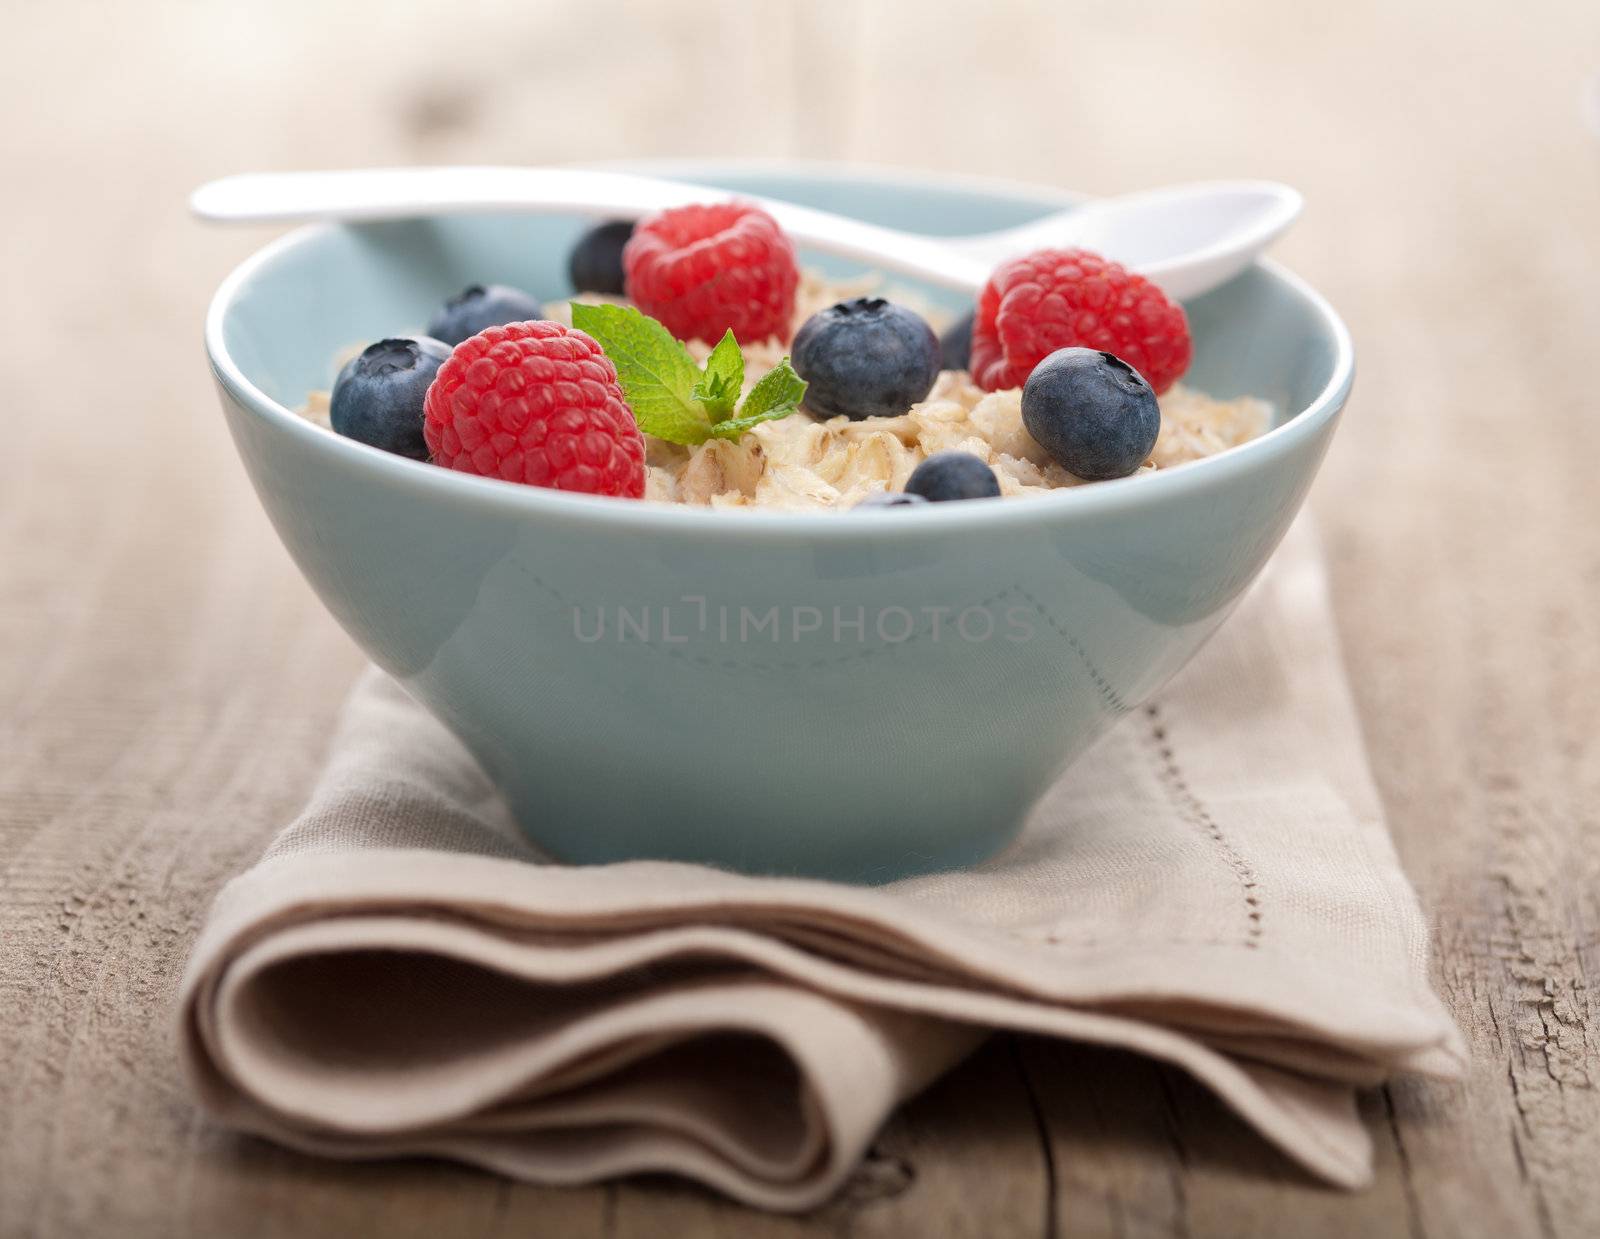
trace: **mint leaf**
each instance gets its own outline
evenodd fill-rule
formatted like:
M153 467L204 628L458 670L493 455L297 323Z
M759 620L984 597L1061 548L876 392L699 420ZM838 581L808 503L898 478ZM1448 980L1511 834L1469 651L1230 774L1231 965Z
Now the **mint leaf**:
M717 424L711 428L710 437L724 440L736 441L747 431L763 422L782 419L794 411L794 406L784 406L779 408L748 416L734 417Z
M741 394L744 378L744 363L741 351L730 328L709 355L704 374L694 387L693 394L702 404L712 422L722 422L732 414Z
M758 416L763 420L771 420L773 416L781 416L793 411L800 403L808 386L791 367L789 357L785 357L757 382L739 410L740 419Z
M596 340L612 363L639 430L654 437L692 447L713 437L734 441L756 424L788 416L798 405L807 385L791 368L788 357L759 380L733 417L744 379L744 358L730 330L710 353L703 373L683 346L660 323L633 308L611 304L572 303L573 325Z
M759 380L739 410L738 416L718 423L711 432L714 437L735 440L746 431L763 422L781 419L796 410L808 386L794 371L786 356L782 361Z
M596 340L616 368L620 384L640 430L654 437L691 446L705 441L711 433L711 421L696 392L703 376L685 348L660 324L632 307L572 302L573 324Z

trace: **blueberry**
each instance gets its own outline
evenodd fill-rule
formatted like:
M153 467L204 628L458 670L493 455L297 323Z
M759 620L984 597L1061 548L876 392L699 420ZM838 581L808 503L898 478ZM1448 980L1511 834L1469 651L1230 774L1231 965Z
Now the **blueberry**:
M427 337L384 339L370 346L344 366L337 378L331 396L330 421L336 433L393 453L419 460L427 460L429 453L423 437L424 398L440 365L451 355L451 348L439 340Z
M1028 431L1050 456L1075 476L1089 481L1124 477L1136 471L1150 455L1160 430L1161 414L1153 388L1138 372L1113 354L1085 348L1063 348L1047 356L1034 369L1024 384L1021 399L1022 418Z
M490 327L544 318L542 306L530 295L518 289L503 285L472 285L445 302L428 323L427 335L454 346Z
M879 298L856 298L819 311L802 325L792 343L792 365L808 386L803 405L820 417L844 416L855 420L902 415L928 395L940 371L939 341L929 325L914 312Z
M912 473L906 483L906 493L920 496L931 502L940 502L997 497L1002 493L996 476L987 464L973 454L957 451L935 453L922 462Z
M569 274L575 291L621 296L625 291L622 251L634 231L633 221L613 221L594 226L579 239L569 257Z
M854 508L883 508L905 506L916 506L925 504L927 500L922 495L902 492L874 492L857 503Z
M940 338L940 345L943 370L967 370L970 366L970 357L975 311L971 311L947 328Z

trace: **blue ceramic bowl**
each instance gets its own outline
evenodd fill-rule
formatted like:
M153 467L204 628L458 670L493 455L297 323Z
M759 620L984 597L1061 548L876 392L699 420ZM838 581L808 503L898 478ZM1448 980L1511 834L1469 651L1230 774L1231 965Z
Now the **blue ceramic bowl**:
M571 495L471 477L382 453L315 427L292 412L310 389L328 386L334 350L425 322L436 303L469 282L500 280L552 298L566 292L565 256L585 221L550 217L459 217L300 230L253 256L226 280L209 311L206 341L228 423L251 480L282 540L319 596L357 643L461 738L506 795L525 831L553 855L576 863L671 857L754 870L872 881L975 862L1003 849L1056 775L1119 716L1152 695L1216 628L1275 547L1310 486L1352 382L1352 349L1346 330L1324 300L1293 276L1265 264L1189 305L1197 356L1187 381L1216 396L1259 394L1281 411L1276 428L1247 446L1166 472L1021 500L815 515L723 512ZM721 165L691 169L701 179L925 231L961 233L1011 226L1062 206L1064 195L1043 189L829 169Z

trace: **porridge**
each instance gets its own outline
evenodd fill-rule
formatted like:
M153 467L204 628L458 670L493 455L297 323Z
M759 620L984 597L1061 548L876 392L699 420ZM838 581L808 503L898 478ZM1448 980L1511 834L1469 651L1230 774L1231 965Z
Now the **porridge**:
M734 213L640 235L614 258L628 267L596 279L572 301L541 304L517 288L475 286L444 305L423 334L399 337L344 354L334 390L311 392L302 413L311 420L376 446L456 469L534 485L721 509L825 510L983 497L1024 498L1105 478L1153 473L1222 452L1260 435L1271 426L1271 406L1254 398L1215 399L1178 381L1192 350L1183 311L1147 282L1083 251L1043 251L997 269L969 320L951 325L927 305L870 277L842 282L799 270L785 239L756 208L725 204ZM589 253L572 270L606 271L606 257Z

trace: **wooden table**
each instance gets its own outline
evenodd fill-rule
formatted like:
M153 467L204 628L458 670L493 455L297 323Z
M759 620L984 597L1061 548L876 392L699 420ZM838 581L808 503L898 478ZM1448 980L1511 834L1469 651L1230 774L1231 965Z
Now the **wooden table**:
M1600 1036L1590 987L1600 935L1600 396L1600 144L1580 125L1579 83L1600 66L1600 8L1587 0L1506 5L1350 3L925 4L919 0L528 4L490 19L490 5L309 4L206 6L9 7L0 218L5 297L0 475L0 1235L554 1235L1591 1235L1600 1232ZM1301 185L1311 205L1282 255L1325 289L1353 325L1362 359L1355 403L1314 497L1333 559L1339 621L1379 780L1403 857L1437 926L1437 982L1469 1036L1475 1064L1463 1087L1403 1081L1363 1102L1378 1148L1378 1185L1351 1196L1313 1186L1184 1078L1125 1056L1002 1037L897 1117L844 1197L809 1219L766 1218L666 1181L546 1191L439 1164L332 1165L224 1134L197 1119L174 1069L169 1003L189 943L214 892L298 806L357 658L280 551L232 456L208 387L198 328L209 289L263 234L206 231L185 220L181 195L201 178L243 168L423 161L541 161L672 153L863 159L1041 180L1102 192L1215 175L1270 175Z

